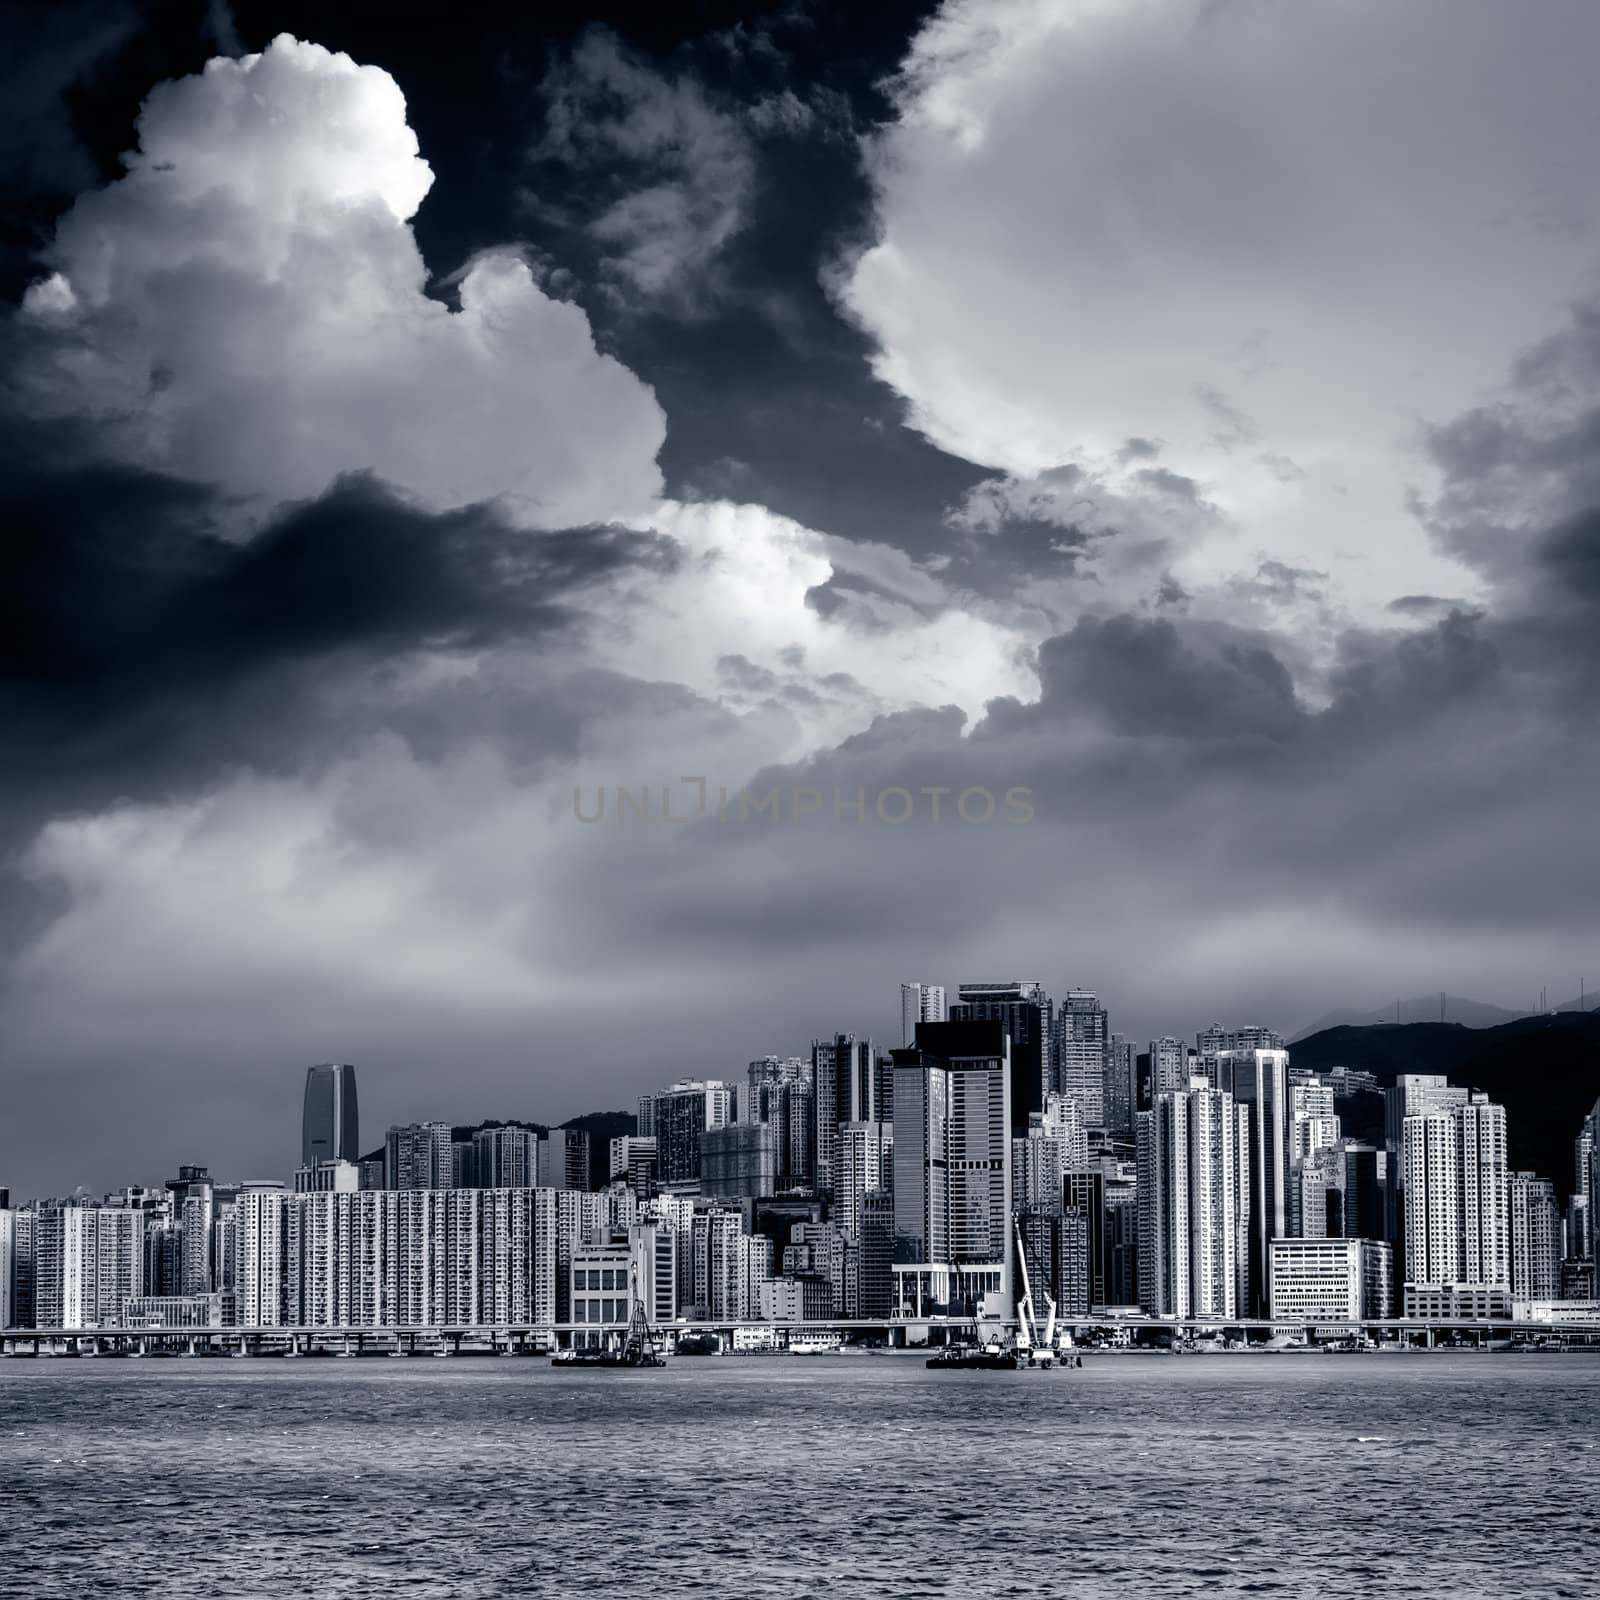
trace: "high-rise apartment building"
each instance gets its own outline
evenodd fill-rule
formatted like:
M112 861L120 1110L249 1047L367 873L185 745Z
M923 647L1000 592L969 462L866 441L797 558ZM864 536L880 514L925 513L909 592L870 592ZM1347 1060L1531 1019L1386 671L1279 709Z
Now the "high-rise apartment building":
M330 1064L311 1065L307 1070L303 1102L301 1165L313 1168L323 1161L334 1160L358 1161L360 1157L358 1108L355 1069L352 1064Z
M1104 1090L1107 1052L1110 1036L1107 1012L1092 991L1071 989L1059 1005L1056 1015L1052 1088L1077 1102L1085 1128L1105 1127Z
M609 1178L611 1182L625 1182L639 1199L646 1199L655 1192L657 1151L654 1137L644 1138L637 1135L625 1135L611 1139L609 1151Z
M816 1142L814 1081L811 1062L799 1057L780 1058L771 1056L749 1062L748 1083L741 1120L774 1125L779 1158L778 1191L811 1190L815 1184Z
M1141 1114L1137 1138L1138 1180L1137 1187L1139 1300L1149 1314L1160 1316L1236 1316L1250 1283L1246 1262L1249 1191L1242 1151L1249 1109L1235 1105L1232 1095L1196 1077L1187 1090L1160 1092L1151 1111Z
M923 1022L941 1022L946 1020L946 994L943 986L918 983L902 983L901 988L902 1032L902 1048L914 1045L916 1025Z
M144 1295L144 1219L141 1211L128 1206L70 1204L41 1206L37 1214L35 1238L36 1325L43 1327L112 1328L122 1325L124 1302Z
M777 1129L771 1123L730 1123L721 1127L708 1129L701 1135L701 1193L710 1198L727 1201L758 1198L774 1194L777 1189L778 1162Z
M176 1236L178 1260L177 1282L171 1286L170 1292L182 1296L206 1295L214 1288L213 1259L214 1192L208 1169L198 1166L182 1166L176 1179L168 1180L166 1187L171 1199L171 1217Z
M285 1190L281 1182L264 1181L241 1184L235 1204L233 1286L236 1322L242 1326L262 1327L283 1325Z
M1509 1288L1511 1284L1510 1249L1509 1177L1505 1107L1490 1102L1487 1095L1474 1091L1456 1113L1460 1142L1461 1226L1462 1245L1461 1276L1465 1283Z
M13 1252L11 1278L13 1315L16 1327L32 1327L36 1325L36 1254L39 1207L30 1205L12 1209Z
M0 1208L0 1330L20 1325L17 1316L14 1293L16 1258L16 1214L8 1204ZM9 1202L9 1193L3 1197Z
M1387 1197L1389 1209L1385 1234L1394 1248L1396 1283L1414 1280L1405 1258L1408 1229L1405 1214L1407 1166L1404 1156L1404 1123L1410 1117L1450 1111L1467 1101L1467 1088L1450 1084L1445 1076L1431 1074L1402 1074L1385 1091L1385 1147L1388 1152L1392 1178Z
M374 1327L436 1324L535 1324L556 1320L556 1192L548 1189L451 1189L435 1190L318 1192L295 1195L286 1201L284 1282L286 1320L300 1325Z
M1289 1085L1290 1138L1289 1157L1291 1162L1299 1161L1316 1150L1337 1144L1341 1136L1340 1122L1335 1110L1334 1091L1332 1085L1318 1079L1294 1082Z
M1575 1143L1575 1183L1574 1194L1583 1197L1583 1216L1587 1225L1580 1238L1573 1240L1569 1252L1574 1258L1593 1261L1600 1258L1600 1099L1584 1119Z
M1554 1183L1528 1171L1510 1174L1509 1197L1511 1280L1513 1300L1548 1301L1560 1297L1561 1219Z
M1403 1164L1405 1193L1405 1282L1443 1286L1462 1281L1460 1166L1460 1148L1456 1121L1447 1109L1406 1117L1403 1129Z
M894 1052L894 1141L892 1166L895 1215L895 1303L915 1316L938 1310L963 1314L988 1293L1010 1296L1011 1140L1011 1038L1002 1022L921 1023L913 1048Z
M486 1189L519 1189L537 1187L539 1182L538 1161L540 1138L535 1129L511 1125L475 1129L470 1142L471 1151L470 1184L451 1183L451 1187L472 1187Z
M1000 1023L1010 1042L1011 1077L1008 1092L1014 1138L1025 1136L1030 1114L1043 1109L1045 1093L1052 1087L1054 1024L1053 1004L1038 981L1024 980L999 983L976 983L959 985L957 1002L948 1008L951 1023Z
M1063 1202L1063 1181L1068 1173L1088 1166L1088 1142L1078 1099L1053 1091L1046 1098L1045 1110L1030 1114L1026 1137L1012 1140L1012 1179L1014 1203L1058 1208Z
M429 1122L420 1124L390 1126L385 1139L385 1186L390 1189L405 1190L447 1189L453 1186L454 1172L451 1127L445 1123Z
M1511 1251L1510 1181L1506 1163L1505 1111L1482 1094L1472 1091L1465 1102L1405 1118L1402 1131L1405 1177L1405 1288L1469 1288L1511 1291Z
M700 1150L701 1135L709 1128L720 1127L735 1119L736 1099L734 1088L720 1080L682 1080L665 1090L640 1097L637 1132L641 1136L657 1139L657 1179L662 1190L688 1192L698 1189L701 1177Z
M835 1176L831 1215L849 1239L860 1240L863 1209L867 1195L882 1189L888 1180L893 1144L892 1124L874 1120L857 1120L839 1125Z

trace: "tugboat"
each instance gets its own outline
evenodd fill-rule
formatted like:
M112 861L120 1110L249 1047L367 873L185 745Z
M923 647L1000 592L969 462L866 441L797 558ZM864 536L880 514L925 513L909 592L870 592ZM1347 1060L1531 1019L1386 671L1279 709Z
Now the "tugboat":
M553 1369L566 1371L623 1368L664 1367L665 1362L657 1347L637 1285L637 1269L630 1271L630 1287L632 1306L630 1321L620 1347L575 1348L557 1351L550 1361Z

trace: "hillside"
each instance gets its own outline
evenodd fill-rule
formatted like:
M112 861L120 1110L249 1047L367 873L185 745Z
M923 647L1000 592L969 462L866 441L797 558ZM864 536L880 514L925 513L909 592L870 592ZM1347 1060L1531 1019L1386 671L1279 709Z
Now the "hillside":
M1330 1011L1289 1038L1290 1047L1315 1034L1336 1028L1438 1022L1442 1008L1444 1021L1476 1029L1489 1028L1519 1019L1524 1013L1461 996L1447 995L1434 994L1368 1008L1346 1007Z
M1520 1011L1458 995L1434 993L1410 999L1392 1001L1376 1007L1341 1007L1327 1013L1289 1037L1288 1043L1292 1046L1316 1033L1336 1028L1438 1022L1454 1023L1481 1030L1533 1017L1536 1013ZM1559 1013L1583 1011L1592 1008L1593 998L1580 996L1548 1008Z
M1292 1064L1323 1071L1339 1064L1372 1072L1383 1084L1403 1073L1443 1073L1456 1083L1483 1090L1507 1108L1509 1157L1514 1170L1531 1170L1554 1180L1564 1203L1573 1182L1573 1142L1582 1119L1600 1098L1600 1014L1592 1011L1530 1016L1487 1029L1438 1022L1327 1028L1292 1045Z

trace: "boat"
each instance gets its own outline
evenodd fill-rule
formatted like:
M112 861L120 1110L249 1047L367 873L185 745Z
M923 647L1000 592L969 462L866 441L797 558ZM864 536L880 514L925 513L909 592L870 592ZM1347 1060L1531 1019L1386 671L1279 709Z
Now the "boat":
M680 1356L714 1356L723 1354L722 1340L718 1334L706 1332L704 1333L690 1333L679 1336L676 1342L675 1353Z
M948 1345L924 1362L927 1369L937 1371L970 1370L1018 1370L1023 1364L1023 1358L1015 1348L998 1344L986 1345Z
M791 1337L787 1347L790 1353L800 1355L833 1354L842 1353L843 1337L837 1330L824 1330L819 1332Z
M644 1304L638 1292L637 1269L630 1270L631 1311L629 1324L620 1344L559 1350L551 1359L552 1369L562 1371L628 1368L660 1368L666 1364L650 1326Z

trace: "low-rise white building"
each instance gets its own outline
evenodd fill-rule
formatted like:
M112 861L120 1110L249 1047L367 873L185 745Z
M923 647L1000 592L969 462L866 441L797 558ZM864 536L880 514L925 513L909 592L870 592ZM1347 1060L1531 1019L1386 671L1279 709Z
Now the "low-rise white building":
M1270 1313L1272 1321L1327 1326L1349 1326L1388 1316L1392 1293L1392 1251L1387 1243L1363 1239L1321 1238L1280 1238L1271 1242Z
M1407 1283L1404 1289L1403 1315L1410 1320L1441 1322L1509 1319L1512 1313L1512 1302L1509 1287L1497 1284L1450 1284L1438 1285Z

